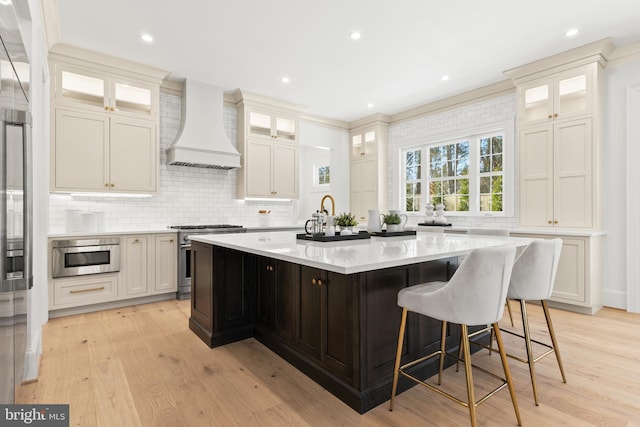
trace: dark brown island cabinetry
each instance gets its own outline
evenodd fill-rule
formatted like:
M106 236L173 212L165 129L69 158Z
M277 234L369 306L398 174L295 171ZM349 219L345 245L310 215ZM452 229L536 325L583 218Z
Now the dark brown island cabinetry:
M364 412L389 399L401 311L396 303L398 290L422 282L448 279L457 266L457 258L451 258L347 275L193 241L192 246L192 311L189 326L210 348L253 336L360 413ZM403 356L412 359L430 353L440 345L439 321L410 314L407 326ZM447 338L447 347L458 347L459 327L452 325ZM417 366L416 372L426 378L437 372L436 363ZM402 391L412 385L401 381L399 386Z

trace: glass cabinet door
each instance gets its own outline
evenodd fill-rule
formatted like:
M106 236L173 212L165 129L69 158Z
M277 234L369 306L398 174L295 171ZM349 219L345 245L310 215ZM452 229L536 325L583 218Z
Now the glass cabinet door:
M139 113L145 115L152 115L152 89L121 82L116 82L114 86L114 96L113 96L115 105L111 107L116 111L132 113Z
M547 120L551 118L553 107L551 92L551 84L547 83L548 84L537 84L534 86L524 88L523 112L523 121L529 123Z
M558 118L565 118L565 117L588 112L590 108L587 95L588 83L586 74L579 74L579 75L558 79L558 92L556 113Z
M271 137L271 116L268 114L260 113L251 111L249 114L249 132L254 135L266 137Z
M295 120L281 117L276 117L276 123L275 136L279 139L290 140L292 141L296 139L296 124Z
M80 104L100 109L109 110L107 80L101 76L97 76L71 71L65 70L58 74L59 77L57 82L58 88L57 94L58 102L66 104Z

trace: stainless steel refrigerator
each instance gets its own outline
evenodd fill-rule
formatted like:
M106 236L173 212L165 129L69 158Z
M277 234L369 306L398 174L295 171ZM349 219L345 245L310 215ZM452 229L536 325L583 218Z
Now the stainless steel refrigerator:
M0 404L15 404L15 389L22 382L28 331L27 325L30 290L32 286L31 259L31 232L32 228L31 195L31 154L29 100L29 63L18 27L14 7L4 2L0 4L0 281Z

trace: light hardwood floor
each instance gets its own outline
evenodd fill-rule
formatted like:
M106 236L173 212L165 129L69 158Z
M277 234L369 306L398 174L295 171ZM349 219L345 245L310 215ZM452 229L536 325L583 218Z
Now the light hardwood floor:
M418 385L399 395L393 412L389 412L387 402L361 416L252 338L211 350L188 329L189 301L174 300L51 320L45 327L40 377L37 382L21 386L17 396L18 403L69 403L72 426L403 426L469 426L468 411ZM534 405L527 365L509 359L524 426L640 426L640 316L605 308L593 317L551 309L569 383L563 385L553 354L536 365L541 402L539 407ZM516 423L508 392L503 390L480 406L478 412L479 424L483 426L508 426ZM544 339L546 327L540 306L530 306L531 328L535 337ZM449 368L442 381L464 397L464 372ZM483 350L473 356L473 362L500 373L500 358ZM474 378L480 391L493 383L474 371ZM505 340L514 353L523 345L505 334ZM508 316L501 325L508 326Z

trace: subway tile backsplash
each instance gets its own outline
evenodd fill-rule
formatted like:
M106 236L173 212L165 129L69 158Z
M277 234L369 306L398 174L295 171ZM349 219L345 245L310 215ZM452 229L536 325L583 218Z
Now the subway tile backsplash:
M258 226L258 209L271 209L271 225L291 225L293 218L293 203L289 201L246 201L236 198L236 170L219 170L167 165L165 150L174 142L179 130L181 121L181 98L174 95L160 94L160 177L158 194L150 198L114 198L98 196L80 196L72 197L68 195L50 194L50 234L65 233L65 211L70 208L90 212L105 212L106 231L148 230L163 229L170 225L183 224L228 223L249 226ZM224 127L233 145L237 145L237 116L235 108L224 107Z

